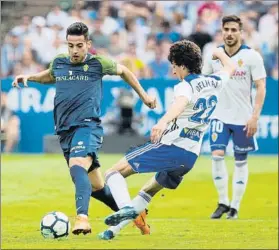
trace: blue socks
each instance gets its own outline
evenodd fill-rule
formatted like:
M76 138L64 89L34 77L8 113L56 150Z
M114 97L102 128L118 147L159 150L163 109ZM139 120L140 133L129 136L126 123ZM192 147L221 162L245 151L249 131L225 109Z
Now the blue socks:
M118 211L119 209L111 193L110 188L106 185L105 184L104 188L96 191L93 191L91 194L91 196L107 205L109 207L114 211Z
M75 192L76 206L76 210L77 214L81 214L88 215L88 212L90 197L92 190L91 184L89 179L87 170L80 166L76 165L75 165L70 168L70 173L75 186L76 194Z

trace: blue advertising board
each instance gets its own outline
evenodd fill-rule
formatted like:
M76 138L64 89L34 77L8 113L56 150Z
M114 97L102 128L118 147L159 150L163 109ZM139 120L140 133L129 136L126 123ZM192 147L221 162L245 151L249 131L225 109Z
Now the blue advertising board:
M55 93L55 85L42 85L34 83L29 83L29 87L19 89L11 88L12 79L8 78L1 81L2 85L1 90L8 93L8 100L9 106L20 117L21 123L21 138L19 146L19 152L40 153L43 151L43 136L49 134L54 134L53 109L53 101ZM265 102L259 122L259 127L257 137L259 149L255 154L278 154L278 80L267 78L267 92ZM155 79L157 80L142 80L141 84L149 94L157 98L157 109L151 110L144 105L135 94L135 112L139 114L143 114L145 118L140 129L140 134L148 135L151 128L162 115L170 104L173 96L173 85L177 83L177 80ZM103 96L102 107L103 115L114 107L117 96L121 88L129 88L127 84L122 81L103 80ZM203 153L210 153L208 135L205 135L204 142L202 148ZM232 145L230 141L228 152L232 151Z

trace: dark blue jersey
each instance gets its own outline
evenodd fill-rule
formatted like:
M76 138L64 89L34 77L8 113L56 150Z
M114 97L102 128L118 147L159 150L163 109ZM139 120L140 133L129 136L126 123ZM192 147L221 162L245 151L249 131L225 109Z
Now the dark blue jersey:
M107 74L112 75L116 75L116 63L108 58L101 56L88 54L84 62L77 64L71 63L69 55L65 54L60 54L51 62L50 69L52 75L56 81L56 93L54 101L54 119L57 133L67 130L71 127L81 125L85 123L87 119L91 118L98 120L101 114L100 105L101 107L102 93L102 77Z

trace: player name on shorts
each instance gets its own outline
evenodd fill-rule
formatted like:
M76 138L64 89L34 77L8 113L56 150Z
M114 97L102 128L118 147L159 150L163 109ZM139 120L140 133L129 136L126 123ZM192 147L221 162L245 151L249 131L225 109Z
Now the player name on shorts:
M85 75L73 75L69 76L56 76L56 82L59 81L74 81L78 80L87 81L89 80L89 77Z
M211 80L205 80L198 82L196 86L196 90L199 92L204 88L208 87L212 87L217 88L218 84L218 82L213 79Z

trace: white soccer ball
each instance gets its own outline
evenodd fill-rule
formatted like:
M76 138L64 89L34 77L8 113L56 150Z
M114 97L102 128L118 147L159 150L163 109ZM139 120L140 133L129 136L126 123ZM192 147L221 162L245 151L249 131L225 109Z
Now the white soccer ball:
M68 236L70 231L70 223L69 219L64 213L60 212L53 211L46 214L42 219L40 225L41 233L44 238L49 238L53 239L60 238L64 238Z

